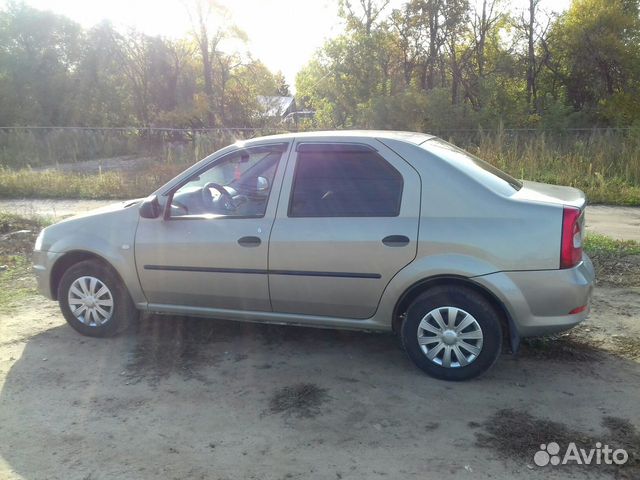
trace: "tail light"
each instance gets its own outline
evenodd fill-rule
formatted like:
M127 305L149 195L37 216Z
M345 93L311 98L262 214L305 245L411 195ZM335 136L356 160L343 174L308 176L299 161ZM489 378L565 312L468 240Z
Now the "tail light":
M583 228L582 221L581 212L578 208L570 207L564 207L563 214L562 230L560 268L565 269L575 267L582 259L582 233Z

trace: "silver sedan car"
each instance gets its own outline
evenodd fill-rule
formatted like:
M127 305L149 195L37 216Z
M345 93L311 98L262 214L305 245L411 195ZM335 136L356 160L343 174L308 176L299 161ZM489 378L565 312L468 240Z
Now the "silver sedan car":
M515 352L521 338L555 333L572 327L587 317L594 280L593 266L582 250L585 197L578 189L517 180L438 137L419 133L376 131L344 131L289 134L258 138L228 146L197 163L145 199L124 202L52 225L41 232L35 245L34 268L42 294L58 301L68 323L83 335L110 336L124 329L139 311L222 318L243 321L395 332L411 360L421 369L440 379L459 380L475 377L491 367L505 345Z

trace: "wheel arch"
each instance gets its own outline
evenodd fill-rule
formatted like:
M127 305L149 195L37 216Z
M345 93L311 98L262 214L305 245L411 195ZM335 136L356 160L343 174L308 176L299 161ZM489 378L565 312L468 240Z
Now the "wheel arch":
M103 265L111 270L117 275L118 279L122 282L122 278L115 267L103 257L93 252L82 250L71 250L60 257L52 266L50 277L50 283L51 295L54 300L58 300L58 290L60 282L65 272L74 265L83 261L93 260Z
M501 300L492 292L485 287L475 282L471 278L455 275L436 275L436 276L425 278L416 282L404 291L397 301L393 310L392 327L393 333L398 333L406 312L410 304L421 294L433 287L444 285L455 285L472 289L481 295L495 307L499 314L501 323L503 328L503 342L508 343L511 349L514 353L518 350L519 344L519 337L512 318L507 308Z

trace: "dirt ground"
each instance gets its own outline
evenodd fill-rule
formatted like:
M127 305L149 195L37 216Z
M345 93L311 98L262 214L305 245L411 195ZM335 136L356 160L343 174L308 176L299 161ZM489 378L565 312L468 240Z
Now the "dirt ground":
M630 338L640 339L640 289L597 289L590 319L573 334L551 341L527 345L517 357L505 354L488 374L472 382L450 383L428 378L411 364L390 335L285 327L177 317L145 316L131 331L110 340L83 338L66 325L55 303L35 297L9 314L0 314L0 479L166 479L411 478L614 478L638 478L639 471L632 466L617 470L600 467L534 467L533 456L538 446L520 442L519 450L505 447L515 438L541 439L536 425L560 425L546 430L546 443L574 434L625 446L623 437L613 435L603 426L608 418L640 427L640 348L627 345ZM530 419L525 425L509 422L499 426L505 410Z
M640 208L634 207L625 207L613 206L595 205L587 207L586 216L586 226L587 232L592 231L612 237L619 240L631 240L640 241Z
M427 376L412 365L391 335L228 322L220 320L145 315L130 330L115 338L102 340L83 337L67 326L55 303L30 294L0 311L0 480L195 479L365 479L378 478L561 479L640 478L640 287L605 281L596 288L589 320L572 331L552 339L529 340L515 357L504 353L492 370L477 380L461 383L442 382ZM540 445L555 441L593 448L597 442L626 450L631 458L625 466L535 466L533 458ZM68 202L62 205L73 213L97 206L95 202ZM32 208L48 208L34 201Z
M112 200L75 200L53 199L0 199L0 211L6 212L28 217L35 216L48 217L54 219L58 219L87 212L116 202Z

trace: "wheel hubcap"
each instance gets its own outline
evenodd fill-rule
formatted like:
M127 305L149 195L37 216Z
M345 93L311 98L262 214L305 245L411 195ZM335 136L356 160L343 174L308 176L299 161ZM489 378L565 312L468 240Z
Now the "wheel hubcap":
M90 326L95 327L103 325L112 318L114 304L112 294L108 287L100 280L91 276L84 276L75 280L70 287L68 294L68 301L69 307L74 317L84 324Z
M456 307L446 306L434 309L425 315L418 326L417 339L421 349L428 359L438 365L447 368L456 368L463 367L472 363L476 360L482 349L483 339L482 329L476 319L469 313Z

